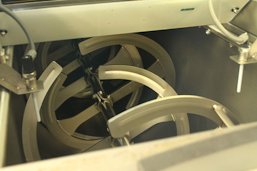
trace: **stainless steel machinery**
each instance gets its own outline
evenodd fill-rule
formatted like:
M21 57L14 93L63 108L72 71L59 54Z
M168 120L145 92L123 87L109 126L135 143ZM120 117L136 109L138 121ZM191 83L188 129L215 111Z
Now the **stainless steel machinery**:
M0 163L4 170L50 170L74 169L79 170L183 170L191 168L202 170L248 170L257 168L254 159L256 155L256 123L249 123L257 121L256 90L257 81L255 74L257 67L257 29L256 0L116 0L56 1L52 0L28 1L19 0L15 1L3 0L0 5L0 83L1 87L0 98ZM23 164L17 167L9 165Z

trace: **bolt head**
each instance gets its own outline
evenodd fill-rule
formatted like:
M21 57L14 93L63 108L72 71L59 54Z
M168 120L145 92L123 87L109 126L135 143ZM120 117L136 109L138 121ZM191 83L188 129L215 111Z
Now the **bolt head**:
M8 32L7 30L0 30L0 34L1 36L5 36Z
M232 12L236 14L239 12L240 8L239 7L235 7L231 9Z
M209 29L207 29L205 33L207 34L205 35L210 35L211 34L211 30Z

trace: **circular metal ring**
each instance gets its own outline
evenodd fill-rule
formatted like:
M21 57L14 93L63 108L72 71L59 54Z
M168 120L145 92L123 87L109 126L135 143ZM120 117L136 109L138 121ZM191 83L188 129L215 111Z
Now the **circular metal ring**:
M88 108L84 111L81 112L76 116L71 119L61 120L63 121L58 121L55 114L55 110L67 99L72 96L80 92L88 86L83 77L77 81L72 85L67 87L67 92L62 86L67 77L68 74L77 68L81 66L78 62L71 70L69 66L64 66L64 71L57 79L49 92L47 97L42 108L42 114L43 112L42 118L49 131L60 141L65 144L69 146L83 151L89 148L87 141L98 140L102 139L102 137L89 136L76 133L76 134L70 133L76 130L68 131L67 132L66 127L71 129L75 128L74 123L76 124L75 120L77 121L81 119L85 121L100 112L97 106L93 105ZM121 51L122 53L117 55L118 57L108 62L107 65L119 62L121 63L137 65L142 67L140 56L136 48L130 45L123 45ZM138 101L141 94L141 88L139 87L134 91L133 91L130 99L127 105L130 107L135 105ZM127 60L123 61L122 58L125 55L130 58L131 57L130 61ZM124 50L127 54L124 54ZM65 98L65 94L68 94ZM70 123L73 121L73 124Z
M171 113L175 114L186 113L196 114L209 119L215 123L220 126L224 126L224 124L220 118L217 114L214 109L214 105L222 106L223 110L225 110L228 115L232 116L232 114L227 108L215 101L203 97L186 95L180 95L176 96L172 96L158 99L150 101L132 108L127 110L116 116L108 120L108 124L109 130L113 138L121 138L125 136L127 132L129 132L138 127L142 124L149 121L159 117L167 115L167 113Z
M80 50L81 48L85 49L85 45L90 50L86 52L85 51L81 54L85 55L98 49L104 47L108 46L121 45L130 52L132 51L134 45L144 50L153 56L156 60L148 69L165 79L170 84L175 82L175 73L174 66L168 53L159 45L155 42L150 39L140 35L130 34L128 35L110 36L94 38L89 39L85 41L80 44ZM83 136L84 140L78 137L75 137L64 131L56 118L46 118L45 114L51 113L50 114L52 117L55 111L52 109L56 109L56 105L48 112L49 106L45 104L42 111L43 115L42 116L48 129L52 131L59 135L57 138L59 140L63 140L62 143L69 144L70 147L81 150L85 150L85 148L88 148L88 145L85 145L86 138ZM57 94L61 94L61 90L64 90L62 85L67 76L68 73L79 67L79 64L74 61L65 66L64 69L63 74L60 75L49 92L45 101L46 104L50 104L54 102L52 97L58 97ZM55 126L49 128L48 122L53 120L51 119L55 119ZM88 136L88 140L96 140L102 137L92 137ZM106 64L116 64L114 59ZM98 110L94 106L88 110ZM74 94L71 96L76 96L76 93ZM117 63L122 64L124 63ZM129 106L132 107L133 105Z
M160 97L176 96L177 94L173 88L166 82L156 75L146 70L138 68L131 66L117 65L113 65L111 66L100 66L99 69L99 78L102 79L125 79L137 82L142 84L148 87L156 92L159 96ZM161 122L175 121L177 130L177 135L186 134L190 133L188 118L186 113L180 113L179 115L173 114L160 117L153 120L149 120L149 121L142 124L136 129L130 132L131 139L132 138L133 138L154 125Z
M111 78L126 79L135 81L143 84L151 88L151 87L155 87L157 88L152 88L159 96L172 95L176 95L176 93L172 87L170 86L163 80L154 74L146 70L139 68L130 66L118 65L114 65L116 66L109 65L111 66L103 66L99 68L99 72L100 78L105 79ZM34 110L33 105L33 103L31 97L30 97L28 102L26 106L25 114L24 115L25 117L23 125L23 142L26 159L30 161L35 157L35 159L39 159L40 157L38 150L36 134L36 120L32 121L33 119L33 115L35 118L35 114L32 114ZM89 141L82 141L84 146L91 147L96 143L99 142L99 139L92 140L92 139ZM120 70L125 71L128 73L124 75L123 75L108 73L108 71L112 71L113 67L113 71L117 71L120 67ZM167 116L164 117L164 121L168 121L172 120L171 116ZM33 135L28 136L30 135L27 133L33 133ZM32 125L34 125L32 130L30 129ZM27 122L32 122L34 123L27 124ZM144 130L147 129L144 126ZM60 84L54 84L57 85L62 85ZM29 125L30 126L25 126L25 125ZM74 140L72 143L75 143ZM133 75L132 77L129 75ZM70 139L66 140L70 141ZM47 86L50 87L50 85ZM59 133L62 134L62 132ZM50 78L50 73L49 76ZM114 76L117 75L116 77ZM144 80L149 80L147 81ZM72 125L67 125L70 126Z
M174 66L168 53L158 44L150 39L140 35L132 34L127 35L109 36L101 37L97 37L85 40L79 44L82 55L86 55L97 50L98 49L110 46L121 45L129 51L133 47L130 46L135 46L140 48L144 50L150 54L154 57L156 61L148 68L151 70L162 76L169 83L174 83L175 77L175 73ZM56 81L49 92L46 100L47 104L43 106L42 114L43 113L47 114L42 116L46 125L49 130L58 140L67 145L73 148L77 148L85 150L88 146L82 145L87 143L82 142L87 140L87 137L84 140L79 137L75 137L68 132L66 132L60 122L64 123L66 121L58 121L55 115L56 106L60 106L63 102L58 98L58 94L63 94L58 91L62 88L61 86L66 78L66 74L62 74ZM84 120L94 115L92 113L98 112L97 108L91 105L86 112L90 112ZM122 59L115 59L106 64L116 64L112 61L122 61ZM78 114L77 118L81 119ZM79 90L76 87L75 91ZM73 92L72 94L77 94ZM118 57L122 58L121 56ZM129 106L132 107L133 105ZM124 63L127 64L127 62Z
M158 60L158 64L162 67L159 67L162 71L166 82L173 86L175 85L175 70L174 65L169 54L166 52L164 48L154 41L144 36L136 34L126 34L122 35L116 35L99 37L95 37L80 43L79 46L82 55L85 55L98 49L103 47L116 45L123 44L129 44L144 50L150 54L157 60Z

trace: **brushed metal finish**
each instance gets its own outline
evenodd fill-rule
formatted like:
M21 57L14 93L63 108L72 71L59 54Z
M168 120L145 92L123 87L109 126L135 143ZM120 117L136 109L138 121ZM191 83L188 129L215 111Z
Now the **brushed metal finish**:
M6 157L7 135L8 131L8 126L9 115L10 101L10 92L7 90L1 87L0 88L0 137L1 135L0 142L0 166L1 168L4 164ZM5 51L7 56L9 56L9 60L6 61L8 66L12 66L13 64L13 47L7 47Z
M257 1L250 1L248 5L233 19L231 23L242 29L255 35L256 37L257 35L257 11Z
M14 10L17 9L17 10L22 9L32 9L39 8L54 7L72 5L76 5L98 3L114 2L125 1L132 1L130 0L71 0L73 1L67 0L12 0L14 1L7 0L3 0L2 3L6 5L9 8Z
M257 144L256 139L257 123L252 124L248 124L225 129L220 129L187 135L176 138L170 138L129 146L94 152L86 153L63 157L61 157L41 162L19 165L6 168L0 171L38 171L47 170L51 171L64 170L73 170L77 171L81 170L92 171L104 171L108 170L115 171L143 171L160 170L165 171L169 170L176 171L192 170L203 171L209 171L248 170L255 170L257 167L256 159L257 155Z
M26 105L24 113L22 128L22 139L24 154L27 161L32 161L39 160L40 156L38 148L37 133L37 124L38 124L36 116L36 111L33 100L32 96L30 96ZM39 79L39 80L43 81L44 86L43 90L35 94L39 109L41 108L42 104L47 93L49 89L62 70L62 69L57 63L53 62L49 66L44 72Z
M77 38L119 34L167 29L188 27L213 24L213 22L209 13L206 0L150 0L138 0L136 1L128 1L103 3L74 5L66 6L57 6L44 8L26 9L15 9L14 11L23 22L30 33L35 42L43 42L47 41L71 39ZM13 45L27 43L27 41L21 29L13 20L2 13L0 13L0 21L5 21L0 23L0 29L5 29L9 31L4 37L0 37L0 41L5 45ZM215 0L214 3L219 18L221 22L226 23L233 19L236 14L230 11L236 6L241 8L250 0Z
M174 84L175 78L175 72L174 67L169 55L164 49L155 42L150 39L145 37L141 35L130 34L128 35L121 35L98 37L91 38L79 43L79 47L82 55L85 55L102 48L115 45L120 45L123 47L120 50L130 52L126 55L121 55L119 53L106 64L117 64L128 65L142 66L140 59L140 56L135 48L140 48L144 50L152 56L155 61L148 69L166 80L170 84ZM56 81L48 93L48 97L46 99L44 107L42 107L44 115L42 117L48 129L59 141L68 146L75 149L80 150L88 150L88 144L86 141L90 140L88 137L78 133L79 132L74 132L78 126L84 122L91 117L99 113L100 111L96 110L96 104L93 105L77 115L70 118L64 119L64 125L62 125L62 120L57 120L55 112L56 106L58 99L58 95L60 91L66 78L65 74L60 74ZM138 85L133 82L129 82L116 90L110 94L113 102L117 102L128 94L133 93L143 87ZM68 66L69 70L75 69L77 67L72 67ZM72 122L74 121L78 124L70 124L67 122ZM96 140L102 137L95 137ZM119 60L115 60L117 56ZM132 107L137 104L136 102ZM66 125L68 129L65 128ZM185 133L187 130L185 128Z
M1 69L0 76L0 85L5 88L19 95L26 94L27 94L40 91L42 88L43 90L43 86L42 82L38 81L35 82L35 88L33 89L28 89L26 82L27 81L23 78L22 77L20 73L19 73L11 67L5 64L0 64L0 71Z
M178 94L186 94L203 96L220 102L235 113L233 117L238 123L244 123L257 121L257 108L256 104L257 94L257 79L256 75L257 71L257 65L253 64L245 66L243 85L241 93L237 95L236 90L238 71L238 65L229 59L229 56L238 54L237 48L231 48L227 42L220 38L214 35L205 35L205 29L191 28L190 29L186 29L163 31L156 33L148 33L147 35L162 45L169 53L172 57L176 70L177 75L175 91L176 90Z
M223 123L228 127L230 127L235 126L235 125L232 120L228 117L228 113L227 109L220 105L213 105L213 108L218 116L219 116Z
M176 93L174 89L166 82L158 76L153 73L152 73L147 70L140 68L131 66L123 65L108 65L106 66L100 66L98 69L98 75L100 80L126 79L131 81L135 81L139 83L147 86L156 92L161 97L163 97L171 95L176 95Z
M221 23L216 15L215 9L214 9L213 5L212 0L209 0L208 2L209 6L209 10L213 20L215 24L215 28L216 26L218 30L228 39L229 39L234 42L241 45L242 44L243 44L248 41L249 37L247 33L244 33L238 36L231 32L226 29ZM238 7L234 7L231 11L236 13L238 13L234 11L239 11L240 8Z
M106 47L107 46L123 44L132 44L136 47L144 50L153 56L157 61L161 67L162 71L164 74L165 79L170 85L174 85L175 83L175 71L174 66L171 59L169 55L159 44L144 36L136 34L126 34L122 35L117 35L98 37L92 38L88 40L81 42L79 45L80 50L82 55L84 55L94 51L100 48Z
M126 79L134 81L142 84L150 88L156 92L157 94L158 92L159 97L176 96L177 94L173 88L166 82L155 74L148 71L147 70L134 67L130 66L115 65L111 66L103 66L99 67L99 78L102 79ZM175 112L174 114L168 112L161 116L162 117L157 117L151 120L150 119L145 122L140 123L140 124L141 125L136 128L133 126L135 125L130 125L131 127L135 129L129 129L136 131L132 134L134 138L135 136L133 135L138 135L147 129L158 123L163 122L173 121L176 123L177 133L178 135L190 133L190 129L188 121L188 118L186 113L180 113L178 116ZM132 116L131 112L129 116L133 117L133 115L137 115L138 114L134 111ZM118 129L120 128L115 128Z
M83 77L76 81L72 83L68 86L63 88L63 84L67 77L68 73L82 66L75 60L69 64L64 67L64 71L57 79L52 87L49 92L49 96L46 101L43 109L45 112L44 118L44 122L51 133L61 142L74 149L79 150L88 150L91 146L90 142L102 141L103 137L91 136L86 135L75 132L80 125L100 112L96 103L90 106L83 111L72 117L65 119L61 120L57 120L55 115L55 111L63 102L69 98L78 94L82 90L88 86L84 78ZM121 47L116 55L110 58L106 65L113 64L124 64L129 65L142 66L141 56L137 50L133 45L121 44L118 43ZM103 40L102 37L96 37L83 41L83 45L87 47L90 46L93 50L98 50L104 47L113 46L108 43L103 46L102 40L104 43L106 39L111 40L106 37ZM133 86L133 83L129 94L132 93L128 106L132 105L132 106L136 105L141 95L141 91L142 87L138 86ZM119 91L125 89L122 87L115 91L115 99L113 99L113 103L119 100L126 95L124 94L120 95ZM90 52L87 51L86 54ZM92 95L91 93L89 97Z
M214 104L215 105L221 106L226 109L227 113L231 115L230 111L218 103L212 100L205 98L197 96L180 95L178 96L172 96L158 99L147 102L139 105L133 108L129 109L114 117L108 120L108 126L112 137L116 138L120 138L125 136L127 132L133 130L152 119L157 118L161 116L165 116L169 112L175 115L176 114L178 115L182 113L190 113L202 116L207 118L211 120L219 126L223 126L224 124L217 114L213 108Z

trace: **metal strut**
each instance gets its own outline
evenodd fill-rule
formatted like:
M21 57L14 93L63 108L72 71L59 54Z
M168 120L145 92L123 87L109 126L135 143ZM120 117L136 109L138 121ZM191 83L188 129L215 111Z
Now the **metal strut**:
M86 58L79 57L79 59L78 59L82 66L84 70L85 75L84 77L86 82L89 83L90 86L93 90L93 96L96 100L97 98L97 106L103 115L103 116L107 123L108 119L109 119L115 116L116 114L113 108L113 103L109 95L108 96L102 86L100 81L96 74L91 70L93 70L92 65L88 59Z

